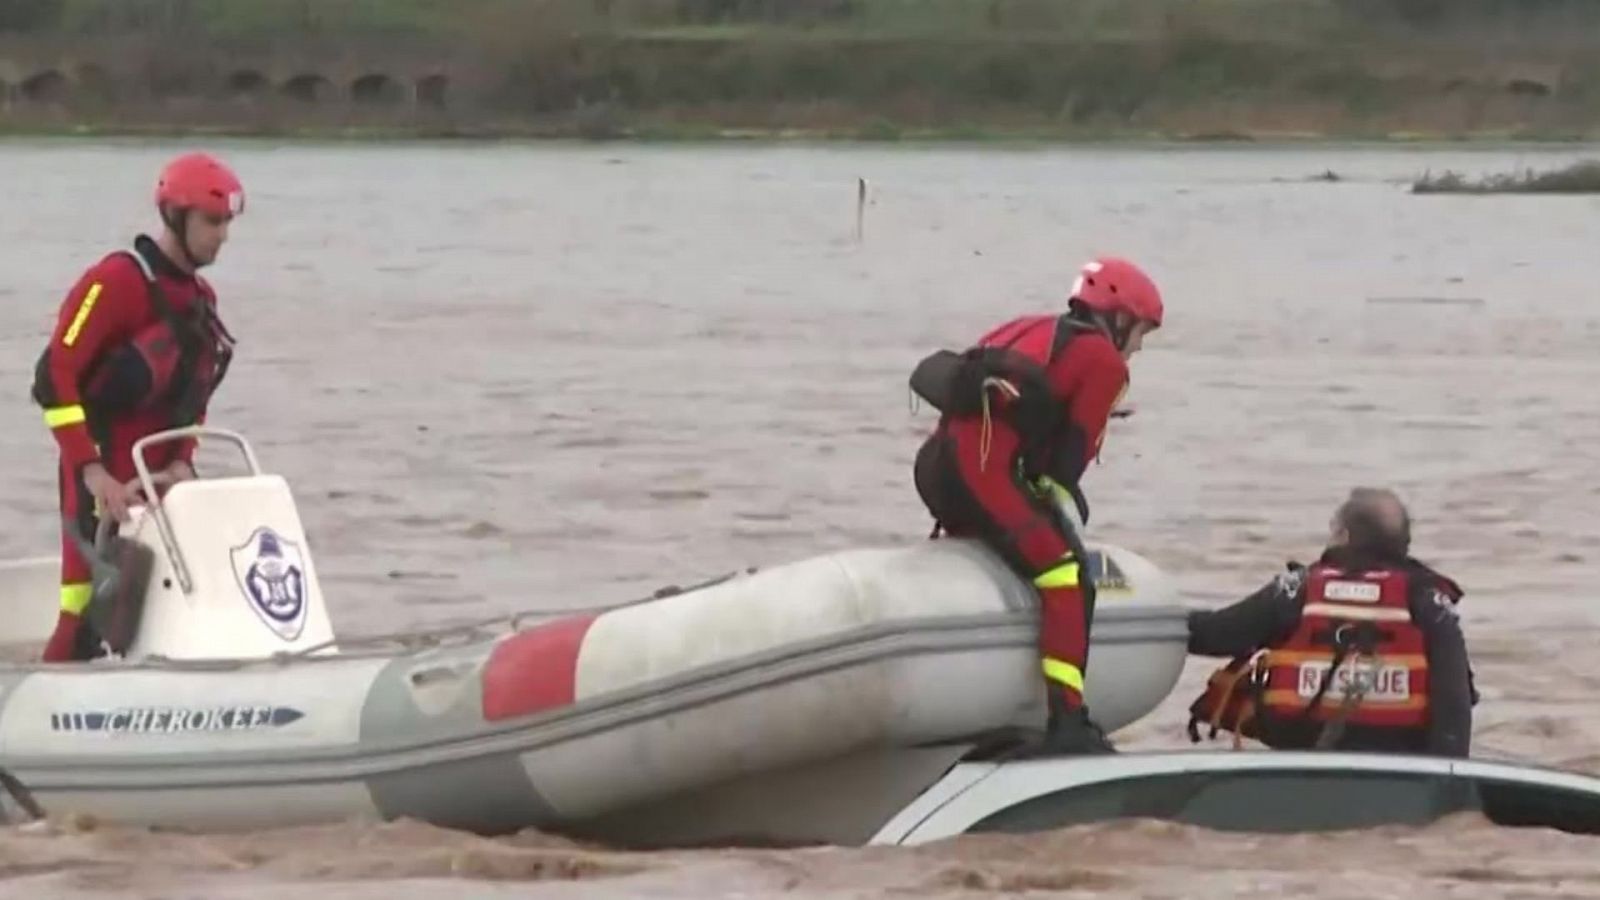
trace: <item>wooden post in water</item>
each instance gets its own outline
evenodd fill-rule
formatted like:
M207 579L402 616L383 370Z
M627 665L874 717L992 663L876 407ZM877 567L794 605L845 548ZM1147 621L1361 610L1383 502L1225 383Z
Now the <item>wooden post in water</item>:
M864 178L858 177L858 184L856 218L856 239L859 244L864 240L864 209L867 192L867 183Z

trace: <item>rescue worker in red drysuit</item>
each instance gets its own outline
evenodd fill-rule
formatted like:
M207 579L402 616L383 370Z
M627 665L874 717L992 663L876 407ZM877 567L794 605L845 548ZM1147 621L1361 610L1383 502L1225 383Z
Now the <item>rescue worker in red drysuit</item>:
M1141 348L1144 335L1162 325L1163 301L1154 281L1132 262L1110 257L1092 260L1082 268L1062 315L1026 315L998 326L962 355L943 350L925 359L912 376L912 388L944 414L917 454L913 475L919 495L936 520L935 534L979 538L1035 587L1040 599L1040 646L1049 715L1042 743L1023 751L1024 756L1114 752L1084 704L1084 676L1095 596L1093 579L1080 580L1080 565L1088 558L1077 530L1088 520L1088 508L1078 483L1100 447L1108 420L1129 383L1128 359Z
M1329 543L1320 558L1309 567L1291 563L1286 572L1243 600L1223 609L1190 612L1190 653L1235 658L1212 676L1206 690L1191 708L1190 736L1197 743L1201 725L1257 739L1274 748L1413 753L1454 757L1468 756L1476 692L1456 607L1463 593L1456 583L1409 556L1410 515L1392 491L1357 488L1334 514ZM1349 673L1365 673L1356 685ZM1329 679L1336 662L1341 675Z
M100 641L83 617L91 596L90 569L71 531L92 542L102 514L125 523L129 507L140 501L131 449L135 441L155 432L203 422L209 400L231 360L233 340L217 317L215 292L197 271L215 261L228 235L229 223L243 211L244 195L239 179L224 165L206 154L192 153L173 159L160 173L154 199L163 227L156 238L138 235L131 249L113 252L87 269L68 292L36 369L33 395L59 448L59 488L63 527L59 622L42 652L44 662L83 660L98 655ZM155 480L171 483L195 477L192 459L195 446L193 439L153 446L144 455Z

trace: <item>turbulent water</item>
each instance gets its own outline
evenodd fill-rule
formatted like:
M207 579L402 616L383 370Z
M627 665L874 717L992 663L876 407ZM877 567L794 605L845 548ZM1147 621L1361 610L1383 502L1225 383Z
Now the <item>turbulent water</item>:
M514 608L563 608L625 599L664 585L846 547L920 540L928 525L909 481L910 460L929 416L909 411L904 375L927 349L969 341L999 317L1058 304L1077 264L1094 252L1122 253L1146 264L1167 291L1169 321L1134 362L1131 418L1116 422L1088 479L1094 536L1136 549L1176 575L1194 604L1226 603L1317 548L1332 508L1353 484L1394 485L1413 506L1417 552L1463 582L1465 624L1483 699L1476 713L1474 754L1600 770L1591 588L1600 551L1597 497L1600 200L1578 197L1420 197L1406 187L1423 170L1559 165L1582 154L1571 149L1183 148L1035 150L459 145L224 145L246 180L251 202L212 277L241 348L212 420L247 432L267 466L292 480L341 632L371 631ZM70 822L0 833L0 892L20 896L273 897L310 878L327 898L558 896L861 896L1023 892L1149 897L1600 896L1591 841L1552 833L1499 830L1468 816L1425 828L1271 840L1141 822L1026 837L964 839L915 850L811 850L622 854L534 835L492 842L408 823L344 825L239 836L162 834ZM83 266L148 224L151 174L174 145L90 142L1 144L0 263L0 416L0 461L11 474L0 555L54 552L52 445L27 398L27 380L57 302ZM1115 737L1127 748L1183 745L1182 712L1211 664L1197 658L1164 708ZM861 240L856 235L856 178L869 182ZM233 465L208 447L203 466Z

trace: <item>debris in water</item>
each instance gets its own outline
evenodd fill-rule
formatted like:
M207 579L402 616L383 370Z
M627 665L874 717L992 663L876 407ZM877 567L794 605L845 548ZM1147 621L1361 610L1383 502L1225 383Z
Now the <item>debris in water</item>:
M864 211L867 195L867 180L858 176L858 184L856 214L856 239L859 244L864 238Z
M1583 194L1600 192L1600 160L1584 160L1559 169L1543 172L1526 169L1519 172L1496 174L1473 180L1459 173L1447 170L1438 177L1426 172L1412 184L1412 194L1454 193L1459 194L1527 193Z
M1476 307L1484 306L1486 302L1483 298L1467 297L1407 296L1395 296L1383 297L1366 297L1366 303L1377 304L1404 305L1442 305Z
M1311 175L1296 179L1291 179L1280 177L1274 177L1271 182L1280 184L1289 183L1339 183L1345 179L1331 169L1325 169L1322 173ZM1177 193L1182 194L1188 193L1187 189L1180 189Z

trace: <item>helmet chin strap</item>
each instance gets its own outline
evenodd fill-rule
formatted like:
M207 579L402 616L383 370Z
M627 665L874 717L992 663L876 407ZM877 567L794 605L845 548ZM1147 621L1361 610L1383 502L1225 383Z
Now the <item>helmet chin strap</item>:
M1104 324L1114 344L1119 351L1126 350L1128 343L1137 324L1137 320L1130 317L1126 319L1119 325L1115 317L1108 317Z
M187 232L188 220L191 210L186 208L175 210L169 207L162 210L162 218L165 225L175 236L178 247L184 258L183 261L190 272L195 272L200 267L188 245Z
M1127 315L1122 324L1118 324L1118 313L1106 313L1092 310L1074 301L1072 311L1073 317L1087 326L1096 328L1104 332L1120 353L1125 349L1139 320Z
M1137 322L1129 317L1119 324L1119 314L1113 313L1091 312L1089 317L1091 322L1106 333L1118 351L1125 350Z

